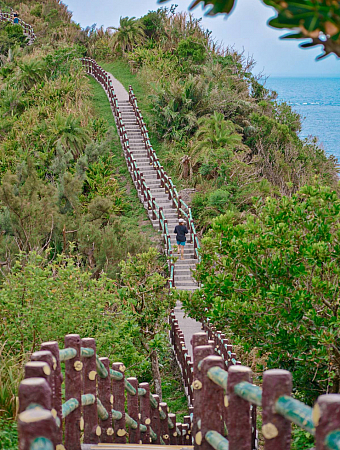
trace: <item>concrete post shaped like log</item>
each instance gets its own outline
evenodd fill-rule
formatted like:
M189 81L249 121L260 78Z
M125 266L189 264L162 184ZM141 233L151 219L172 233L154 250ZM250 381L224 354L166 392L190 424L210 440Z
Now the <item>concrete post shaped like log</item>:
M108 413L108 418L104 420L104 419L99 418L99 423L102 432L100 438L100 442L105 443L113 443L114 432L112 424L112 410L113 398L111 386L111 378L112 377L108 376L105 378L98 377L98 396L103 406ZM104 366L108 374L110 373L110 363L108 358L104 357L98 359Z
M92 349L94 352L92 356L88 357L82 357L83 371L83 394L92 394L95 398L95 402L89 405L83 406L84 432L84 443L89 444L97 444L101 435L101 428L98 424L97 401L97 380L96 357L96 346L95 339L91 338L83 338L81 341L81 347Z
M81 396L82 380L81 373L83 365L81 361L80 352L80 336L76 334L70 334L65 336L64 344L66 348L72 348L76 350L76 356L73 358L65 361L65 401L74 398L80 405L65 418L65 436L66 450L81 450L80 438L81 430L83 428L81 418Z
M125 418L125 388L124 377L125 367L122 362L112 363L112 369L120 373L124 376L119 380L113 379L112 382L113 404L113 409L122 413L122 418L115 420L114 425L115 439L114 437L115 443L126 444L126 432L125 425L126 427Z
M291 432L291 422L279 414L275 413L275 403L279 397L285 395L290 396L292 388L292 377L291 373L285 370L277 370L268 370L263 373L262 400L262 415L263 419L262 428L262 432L265 439L265 443L264 446L265 450L290 450Z
M52 414L54 413L53 410L56 411L56 414L62 424L62 393L61 386L63 381L61 371L59 350L59 346L57 341L51 341L42 343L40 348L43 352L45 350L51 352L53 357L53 368L52 375L54 379L53 383L52 400ZM61 426L57 432L57 444L62 444L62 437L63 439L62 430L62 426Z
M228 430L228 437L230 450L249 450L251 447L251 424L250 403L247 401L237 396L234 391L234 386L243 381L251 382L252 372L250 368L243 366L231 366L228 371L227 397L226 402L228 408L228 412L227 416L228 420L227 426Z
M197 431L194 437L195 445L201 450L214 450L205 438L205 434L209 431L215 431L221 434L223 433L222 412L222 404L224 396L224 390L207 377L207 372L213 367L218 367L222 369L224 366L222 358L217 356L208 356L202 360L200 371L202 375L202 387L198 390L203 391L201 395L202 399L201 423L201 429Z

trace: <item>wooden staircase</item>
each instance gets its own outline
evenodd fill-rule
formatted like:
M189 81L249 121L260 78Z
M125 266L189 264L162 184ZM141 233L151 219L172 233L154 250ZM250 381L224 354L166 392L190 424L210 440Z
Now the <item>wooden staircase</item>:
M178 215L177 210L169 199L164 187L161 187L159 178L157 180L157 171L150 162L139 125L138 125L133 107L128 99L124 99L124 95L120 93L122 89L115 89L115 85L118 81L111 75L113 86L117 96L119 108L129 142L129 146L138 167L143 175L146 182L158 206L163 208L163 211L168 224L172 248L176 249L176 237L173 232L175 227L178 223ZM195 257L194 244L190 243L191 237L190 232L187 236L187 242L184 249L184 260L176 259L174 270L174 284L177 289L182 290L194 291L198 288L197 284L193 278L191 272L195 267L198 261ZM154 227L158 230L159 226L158 220L153 220L150 211L149 217ZM148 209L148 205L144 202L143 193L139 190L138 195L145 208Z

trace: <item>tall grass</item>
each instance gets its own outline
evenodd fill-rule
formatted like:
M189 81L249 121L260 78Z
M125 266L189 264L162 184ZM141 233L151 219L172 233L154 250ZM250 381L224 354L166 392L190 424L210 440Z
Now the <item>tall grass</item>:
M19 384L23 377L23 366L28 359L27 355L13 355L10 350L6 347L6 342L1 344L0 351L0 417L11 419L15 419L17 414L17 396Z

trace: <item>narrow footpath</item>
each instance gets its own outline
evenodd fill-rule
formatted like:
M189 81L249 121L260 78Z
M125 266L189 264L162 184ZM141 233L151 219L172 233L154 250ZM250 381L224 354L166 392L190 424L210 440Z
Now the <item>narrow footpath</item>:
M119 107L125 127L131 151L138 166L142 173L158 205L163 208L164 214L168 223L172 247L176 246L176 237L173 231L178 222L177 210L173 206L166 193L164 188L160 186L156 171L153 166L149 164L149 158L146 151L140 129L137 123L133 108L129 101L129 95L127 91L124 87L112 74L107 74L110 76L114 90L118 100ZM184 251L184 261L178 259L175 264L174 275L174 284L177 290L182 290L195 291L198 287L190 272L195 268L197 261L194 255L194 244L187 242ZM192 319L185 317L180 303L176 303L175 314L185 338L185 343L191 357L192 357L191 337L193 334L201 331L201 324ZM148 215L155 229L159 229L158 220L152 220L151 214ZM140 200L145 205L141 192L138 192ZM190 241L190 233L187 240Z

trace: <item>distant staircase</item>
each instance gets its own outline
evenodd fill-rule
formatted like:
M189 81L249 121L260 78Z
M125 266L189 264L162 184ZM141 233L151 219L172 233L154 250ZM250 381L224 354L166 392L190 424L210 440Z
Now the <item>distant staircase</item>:
M157 177L157 171L151 163L147 152L141 130L136 120L134 109L129 100L124 100L120 101L118 96L118 103L131 151L138 167L143 175L145 181L151 192L152 197L154 198L158 206L163 209L164 215L166 219L170 236L171 246L173 249L176 245L176 237L173 230L178 223L178 212L165 190L165 187L161 187L160 181ZM187 242L184 249L184 262L178 258L174 265L174 285L177 289L193 291L197 289L197 284L192 277L191 270L194 269L198 261L194 249L194 243L190 243L191 237L190 232L187 236ZM159 227L159 220L152 218L152 213L148 214L153 225L157 230ZM147 203L143 201L143 193L139 190L139 198L147 209ZM176 252L172 253L175 257ZM115 84L114 78L113 84Z
M153 226L161 231L164 243L165 251L168 257L169 271L169 285L180 290L194 291L199 287L191 275L198 261L199 255L198 251L200 247L193 220L191 210L180 197L171 179L166 173L160 163L151 145L146 127L131 86L128 93L118 80L104 70L93 59L85 58L81 60L87 73L95 78L103 87L109 99L129 171L141 201L146 209ZM189 231L184 251L184 260L180 259L176 251L176 238L174 229L178 222L179 218L183 218L186 222Z

